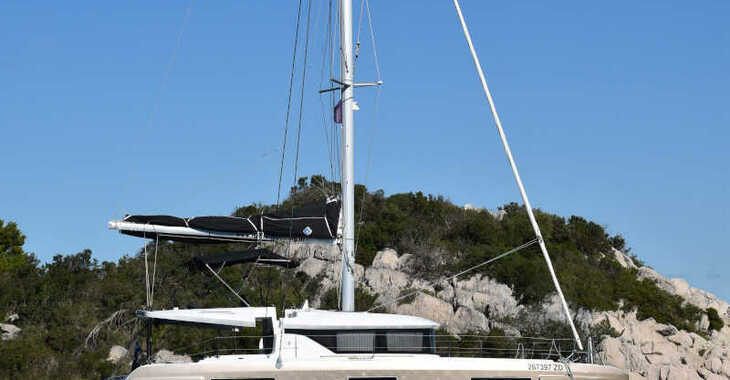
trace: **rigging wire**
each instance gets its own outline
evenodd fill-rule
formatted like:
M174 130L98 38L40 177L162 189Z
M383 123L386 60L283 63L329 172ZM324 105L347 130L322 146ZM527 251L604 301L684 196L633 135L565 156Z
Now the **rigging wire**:
M151 110L148 116L148 126L151 121L159 105L162 94L166 90L167 83L181 45L187 23L191 12L191 8L193 4L193 0L191 0L186 7L183 23L178 34L175 47L168 61L167 69L164 74L161 86L157 94Z
M535 238L521 245L483 262L468 268L449 277L444 278L444 281L452 281L464 274L491 263L535 244L539 242L539 239ZM397 297L389 302L380 304L370 308L367 312L381 308L392 304L396 302L422 292L423 291L419 289L402 296Z
M364 187L360 202L360 208L358 222L356 226L356 234L354 252L355 257L357 257L358 246L360 233L362 226L364 223L364 215L367 191L367 187L372 158L372 150L374 143L375 135L377 124L377 117L379 104L379 100L381 95L381 90L379 86L376 91L376 96L375 98L373 122L367 152L367 161L365 174L363 184Z
M360 45L360 34L362 25L363 17L364 12L363 12L365 1L366 0L362 0L361 2L359 14L357 33L356 42L355 59L356 61L359 57Z
M295 186L297 182L297 178L299 162L300 148L301 135L303 124L303 116L304 96L306 80L308 54L310 29L311 9L311 0L308 3L306 32L303 64L302 75L299 110L298 121L298 130L297 134L296 147L294 171L294 177L293 179Z
M338 47L334 38L334 30L340 29L340 18L333 15L334 26L333 29L333 36L331 40L332 46L331 45L330 68L330 77L334 77L335 63L336 61L335 56L337 55L337 59L342 60L341 47ZM332 120L333 126L332 131L333 137L332 142L336 160L336 168L342 168L341 167L341 155L340 130ZM333 91L330 96L331 107L332 111L336 105L336 97ZM337 1L334 14L339 15L340 13L341 1ZM341 182L342 173L341 169L337 171L338 178L336 178L336 182ZM335 192L337 191L335 182L333 186ZM339 51L340 54L336 54L335 50Z
M309 0L307 4L307 15L305 37L304 56L302 66L302 73L298 121L298 129L297 133L293 181L295 188L297 186L300 150L301 137L303 126L304 92L305 92L306 84L307 65L310 37L312 0ZM291 249L293 237L293 232L294 224L290 222L289 229L289 238L286 250L287 252L286 256L291 258ZM291 215L294 216L294 202L291 203ZM287 281L286 285L288 288L290 276L287 276ZM269 281L271 274L271 268L269 268ZM268 302L268 292L266 297Z
M320 66L320 78L319 87L324 89L324 72L326 65L326 60L329 54L329 49L331 46L332 30L332 0L330 0L328 4L327 24L324 35L322 46L322 58ZM329 135L329 129L330 125L327 117L329 113L325 105L322 94L319 98L322 120L322 124L329 162L330 168L330 178L334 179L334 169L332 145L331 146Z
M161 84L156 93L153 100L152 105L147 115L146 124L148 129L159 106L162 96L165 91L172 69L181 46L185 30L189 20L194 0L190 0L185 9L185 14L177 36L176 43L170 55L166 69L163 74L163 78ZM126 193L127 181L123 181L122 185L123 189L122 193Z
M156 277L157 257L159 242L159 234L156 234L154 257L153 271L150 295L150 307L153 303L154 299L155 285Z
M369 28L373 51L374 61L378 81L381 81L382 79L379 62L377 54L376 45L375 35L374 30L371 13L368 0L364 0L365 3L368 19Z
M360 203L360 209L358 221L356 228L356 235L354 253L356 258L361 227L364 219L365 203L367 191L367 187L372 158L372 151L374 144L377 125L379 105L381 93L381 87L377 86L375 101L374 106L373 119L368 147L367 162L363 185L365 186ZM363 18L362 11L364 6L367 14L371 43L373 51L374 63L376 70L378 83L382 81L381 73L377 56L376 43L374 29L368 0L362 0L361 7L360 24ZM358 27L358 32L357 45L360 46L360 27Z
M285 162L287 138L288 138L288 130L290 115L294 81L296 70L297 50L299 37L302 6L302 0L299 1L296 24L296 29L295 34L289 86L287 106L282 147L282 152L279 177L278 183L277 198L276 204L278 209L280 203L281 187Z
M143 232L143 247L145 262L145 281L146 299L147 307L150 308L151 306L150 298L149 281L149 273L148 256L147 251L146 232Z

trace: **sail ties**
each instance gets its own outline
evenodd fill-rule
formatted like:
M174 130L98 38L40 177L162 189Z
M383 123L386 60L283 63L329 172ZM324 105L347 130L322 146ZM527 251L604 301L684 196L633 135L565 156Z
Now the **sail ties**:
M539 238L535 238L521 245L487 260L481 263L468 268L451 276L443 279L450 282L454 280L458 277L472 271L496 261L524 249L540 242ZM416 290L394 299L389 302L377 305L367 310L367 312L391 305L396 302L422 292L422 290Z

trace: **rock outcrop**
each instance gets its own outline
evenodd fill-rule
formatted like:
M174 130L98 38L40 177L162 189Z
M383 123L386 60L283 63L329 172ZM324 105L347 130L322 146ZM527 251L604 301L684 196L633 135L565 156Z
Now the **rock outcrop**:
M730 357L728 357L728 346L730 342L730 335L728 330L713 334L708 340L697 334L679 330L673 326L658 323L652 318L641 321L637 320L635 312L626 313L618 311L594 313L594 324L606 319L613 328L622 333L617 337L605 337L598 347L601 357L606 363L626 369L636 376L653 380L678 379L691 379L730 378L730 372L725 371L725 367L730 364Z
M22 331L20 328L13 324L6 324L0 323L0 331L2 332L1 339L2 340L11 340L16 338L18 334Z
M680 278L668 279L649 267L636 268L632 260L620 251L614 250L613 253L619 263L626 267L638 269L639 278L654 281L661 289L684 298L686 302L704 310L711 307L716 309L726 325L721 331L707 331L709 323L706 314L697 328L708 333L706 337L679 329L674 326L658 323L652 318L639 321L635 312L612 311L592 314L590 323L594 325L607 320L611 327L621 334L617 337L605 337L599 345L600 354L605 362L628 370L635 379L661 380L674 379L696 379L715 380L730 379L730 327L730 311L726 302L707 292L690 286L686 281Z
M728 303L719 299L712 294L703 290L690 286L684 279L678 278L673 278L667 279L651 268L647 267L642 267L638 269L638 276L642 279L646 278L656 282L659 287L667 292L681 296L689 303L702 309L713 308L718 311L719 315L726 319L730 317L730 312Z
M15 339L22 330L22 329L15 325L14 323L20 319L18 314L14 313L7 316L4 321L5 323L0 323L0 340L10 340Z
M356 284L378 297L376 303L383 304L383 308L389 312L418 315L438 322L451 333L470 332L488 332L496 321L516 316L522 309L509 287L485 276L478 275L450 283L446 282L434 283L415 277L410 274L414 258L411 254L398 255L394 249L385 249L377 253L371 266L366 268L358 264L354 266ZM339 249L335 246L300 245L290 250L301 263L298 270L306 273L309 277L322 279L320 296L329 289L336 286L340 279L342 266ZM316 299L311 303L315 308L319 305L320 300ZM400 298L412 293L412 297Z
M596 350L603 362L628 370L632 379L641 380L716 380L730 380L730 311L726 302L705 291L691 287L682 278L667 279L649 267L637 267L633 260L622 252L614 249L609 253L624 267L637 270L639 278L646 278L656 282L660 288L682 297L692 304L704 310L711 307L716 309L727 326L720 331L708 332L707 338L660 323L651 318L639 321L636 312L574 310L576 324L588 327L607 322L620 334L616 337L605 336L597 343ZM377 296L377 303L382 304L388 312L415 315L434 320L450 333L487 332L498 326L510 335L518 335L520 331L509 323L528 312L518 301L510 287L486 276L478 274L451 281L440 280L432 282L413 276L413 270L417 257L408 253L400 255L395 250L385 249L377 253L370 267L354 266L357 285ZM338 246L295 245L285 252L301 261L298 270L321 280L321 295L339 282L341 271L340 252ZM540 312L530 316L530 323L542 323L548 321L564 321L564 314L558 297L554 294L541 305ZM708 322L704 321L698 327L706 331ZM314 299L313 306L318 306L319 299Z

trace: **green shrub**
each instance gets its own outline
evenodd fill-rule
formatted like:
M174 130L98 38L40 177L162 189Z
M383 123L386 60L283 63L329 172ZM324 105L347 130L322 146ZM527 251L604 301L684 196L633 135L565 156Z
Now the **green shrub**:
M589 332L590 336L593 337L600 338L604 336L609 336L615 338L619 337L622 334L612 327L607 319L603 319L602 321L590 327Z
M708 316L709 322L709 330L712 331L712 330L719 331L724 327L724 323L720 316L717 310L713 308L708 308L706 311Z

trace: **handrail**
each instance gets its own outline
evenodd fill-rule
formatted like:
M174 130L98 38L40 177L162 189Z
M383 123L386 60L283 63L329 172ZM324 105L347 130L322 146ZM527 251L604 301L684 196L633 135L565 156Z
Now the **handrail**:
M434 335L433 344L431 354L449 357L507 358L520 359L563 360L567 358L575 362L596 363L592 344L588 346L590 352L576 349L574 341L569 338L525 337L466 334L464 335ZM259 340L275 336L241 335L208 338L183 348L174 350L176 353L187 354L195 360L223 355L247 355L264 353L259 347ZM382 341L374 340L371 344L360 345L356 343L350 347L337 346L338 351L345 352L349 355L356 354L367 354L373 357L379 353L386 354L406 353L416 355L429 353L425 347L421 346L401 345L397 347L399 351L391 351L382 345ZM309 336L315 338L329 337L336 338L336 334L319 334ZM295 352L299 347L283 347L278 349ZM417 334L402 334L401 336L422 336ZM330 349L334 351L334 347L324 347Z

